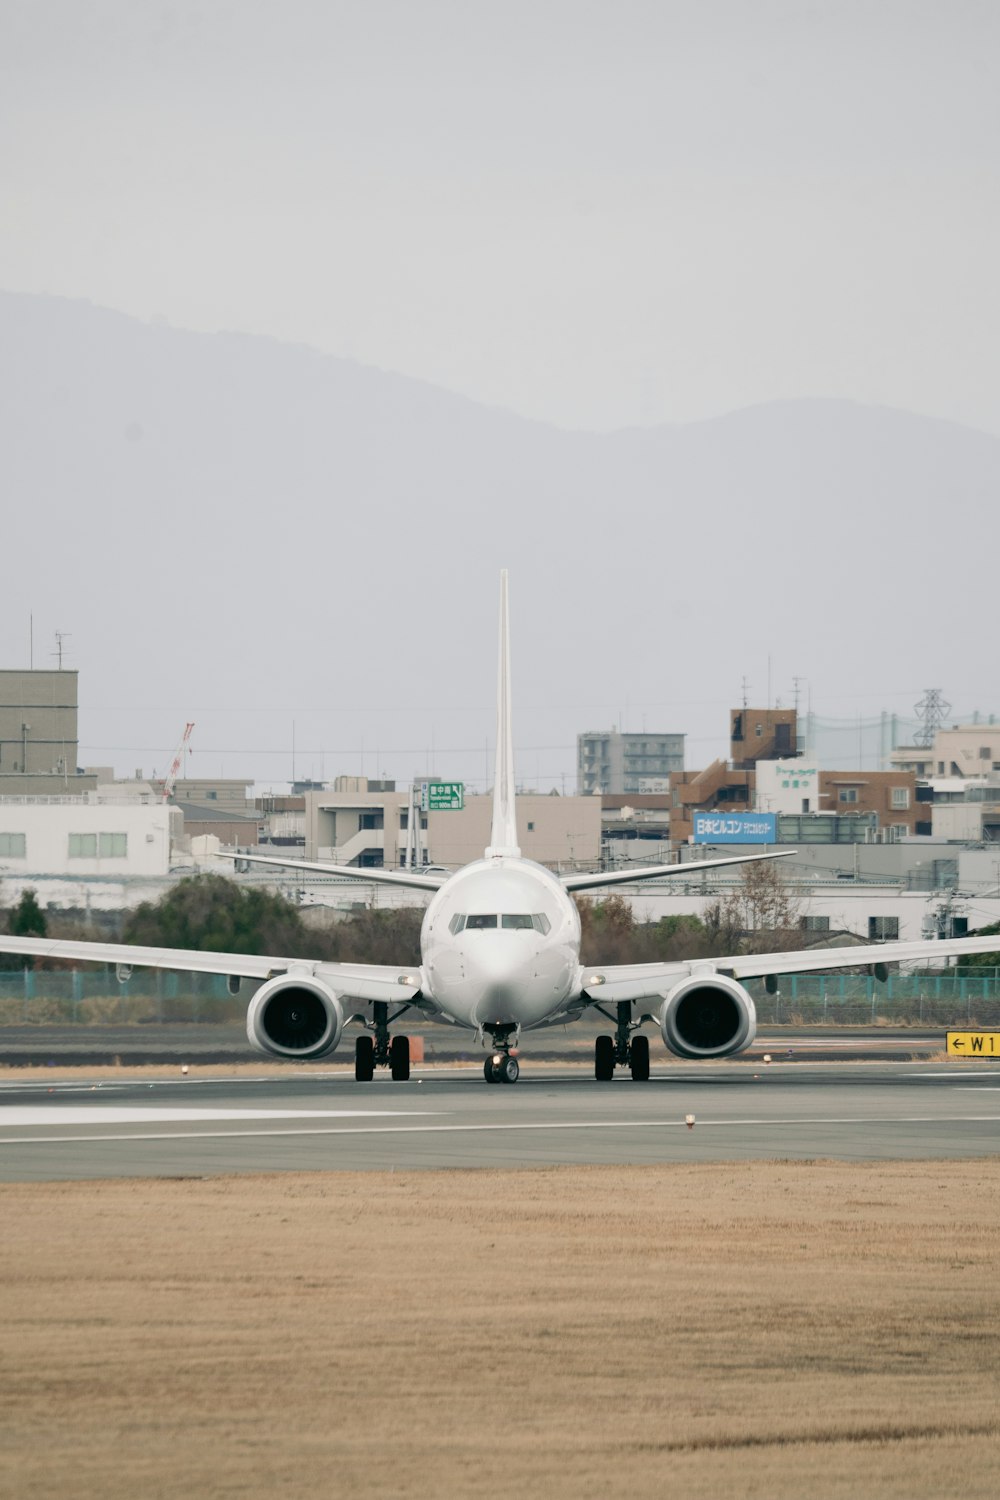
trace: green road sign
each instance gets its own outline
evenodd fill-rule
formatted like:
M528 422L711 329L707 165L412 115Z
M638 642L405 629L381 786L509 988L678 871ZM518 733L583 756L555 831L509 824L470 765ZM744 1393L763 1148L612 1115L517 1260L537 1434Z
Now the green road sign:
M464 806L464 784L457 782L433 782L421 784L421 805L423 810L431 811L452 810L462 810Z

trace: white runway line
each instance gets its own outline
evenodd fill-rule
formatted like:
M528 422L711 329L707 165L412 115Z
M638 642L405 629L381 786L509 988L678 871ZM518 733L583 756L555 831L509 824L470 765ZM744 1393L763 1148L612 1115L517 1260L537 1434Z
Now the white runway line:
M0 1137L0 1147L30 1144L64 1144L87 1145L97 1142L171 1141L176 1144L197 1140L351 1135L450 1134L505 1132L687 1128L683 1117L669 1119L633 1121L517 1122L383 1126L299 1127L271 1130L198 1131L57 1136L52 1135ZM1000 1115L870 1117L800 1117L776 1119L760 1118L698 1120L697 1130L815 1125L888 1127L911 1124L934 1124L1000 1123Z
M144 1123L248 1121L254 1120L361 1118L439 1115L448 1111L373 1109L291 1109L136 1106L94 1106L15 1105L0 1107L0 1128L15 1126L140 1124Z

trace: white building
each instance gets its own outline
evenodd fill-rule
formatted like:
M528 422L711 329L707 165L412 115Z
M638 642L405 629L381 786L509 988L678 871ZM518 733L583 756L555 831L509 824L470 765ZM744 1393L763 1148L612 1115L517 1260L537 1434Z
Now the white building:
M183 838L183 821L181 813L151 798L102 796L94 791L86 797L0 797L0 878L45 876L73 878L108 877L125 879L167 876L172 866L172 838L179 848Z
M756 811L798 815L820 812L819 768L814 759L797 758L793 759L761 760L756 763Z

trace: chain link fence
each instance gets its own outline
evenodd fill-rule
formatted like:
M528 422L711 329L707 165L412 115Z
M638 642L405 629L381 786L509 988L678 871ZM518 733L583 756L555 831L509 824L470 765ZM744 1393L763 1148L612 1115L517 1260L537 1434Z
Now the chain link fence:
M46 971L27 969L0 974L0 1024L49 1023L90 1025L105 1024L243 1021L249 1000L258 988L258 980L243 980L237 994L231 993L228 976L138 969L122 983L113 972L88 970Z
M851 1025L1000 1026L1000 970L993 968L921 973L891 974L883 983L870 974L782 975L777 992L769 995L762 980L746 984L756 1003L760 1024L806 1024Z
M124 983L112 971L77 970L47 971L28 969L0 974L0 1025L34 1023L104 1024L241 1021L259 982L245 979L234 996L227 976L137 969ZM866 974L783 975L777 992L769 995L762 980L748 981L761 1024L980 1026L1000 1026L1000 969L893 974L883 983Z

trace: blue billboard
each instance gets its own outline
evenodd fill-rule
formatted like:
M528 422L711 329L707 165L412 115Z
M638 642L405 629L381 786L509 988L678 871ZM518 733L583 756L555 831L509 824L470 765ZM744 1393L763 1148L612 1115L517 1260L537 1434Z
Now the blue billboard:
M774 844L777 840L777 815L773 813L756 813L746 812L722 813L695 812L693 816L693 836L695 844Z

